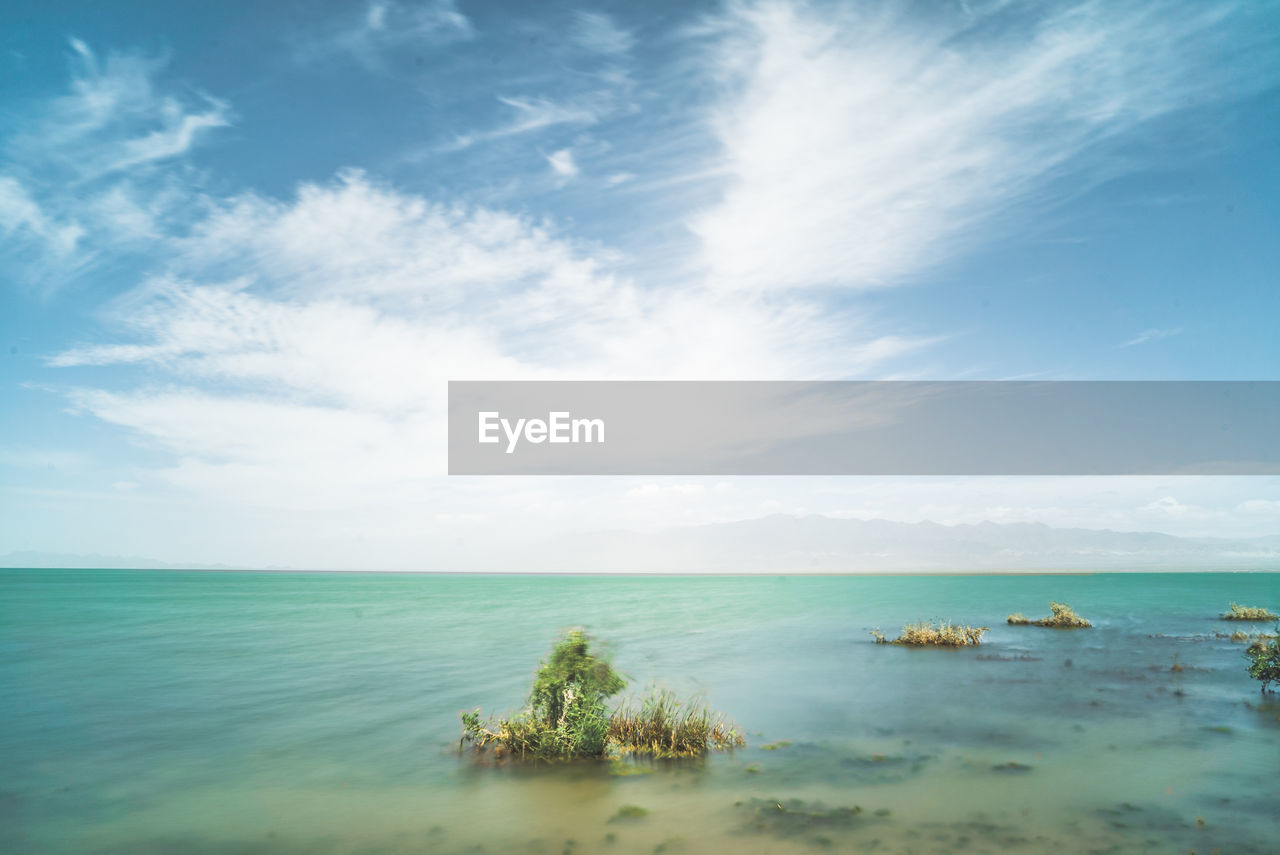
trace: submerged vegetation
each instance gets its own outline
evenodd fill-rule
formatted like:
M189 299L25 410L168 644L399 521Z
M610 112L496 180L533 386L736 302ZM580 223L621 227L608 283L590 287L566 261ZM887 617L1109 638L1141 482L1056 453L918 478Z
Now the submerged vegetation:
M664 758L699 756L713 749L721 750L746 744L733 724L702 701L681 701L668 691L655 690L644 701L624 705L610 713L606 701L626 687L626 680L612 668L607 659L592 652L589 636L577 629L567 632L554 646L550 656L538 669L525 709L512 717L483 722L479 710L461 713L463 732L459 745L470 741L479 752L492 747L496 757L518 757L522 759L563 760L636 754Z
M1246 655L1249 660L1248 671L1251 677L1261 682L1261 692L1267 692L1271 683L1280 684L1280 633L1267 640L1259 639L1252 642L1246 650Z
M889 640L878 630L870 631L877 644L893 644L915 646L945 646L949 647L976 646L980 644L982 636L988 631L990 627L972 627L965 625L955 625L945 622L935 625L928 621L905 625L897 639Z
M830 807L819 801L807 802L797 799L755 798L748 801L735 802L735 806L747 812L744 830L766 833L781 837L789 837L807 835L822 831L851 827L859 819L863 809L858 805ZM824 838L814 838L815 843L831 843Z
M1067 629L1092 627L1091 622L1079 615L1068 605L1050 601L1051 616L1037 620L1032 620L1019 613L1009 615L1006 622L1011 625L1032 625L1044 627Z
M1229 611L1220 615L1222 620L1255 621L1275 620L1278 616L1265 608L1240 606L1234 602L1229 604Z

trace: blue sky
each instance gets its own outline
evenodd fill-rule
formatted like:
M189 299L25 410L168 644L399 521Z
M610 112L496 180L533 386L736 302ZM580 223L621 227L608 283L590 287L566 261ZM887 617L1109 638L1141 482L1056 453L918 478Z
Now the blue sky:
M1280 5L1271 2L518 4L381 2L364 4L6 4L0 22L0 548L138 554L176 560L307 566L495 566L507 558L474 552L480 532L572 533L592 527L653 527L802 511L952 522L1009 519L1232 536L1280 532L1280 484L1274 479L859 480L747 479L685 483L600 479L507 482L443 478L443 404L447 379L598 378L1275 379L1280 359Z

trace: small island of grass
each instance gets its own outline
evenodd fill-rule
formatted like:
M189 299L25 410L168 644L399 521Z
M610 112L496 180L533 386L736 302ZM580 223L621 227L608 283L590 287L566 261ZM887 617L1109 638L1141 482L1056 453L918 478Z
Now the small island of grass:
M470 742L477 751L493 750L495 757L540 760L563 760L616 757L631 754L660 758L690 757L745 745L745 740L733 724L701 700L683 701L667 691L654 689L645 699L622 704L610 713L605 701L625 688L626 680L612 668L607 659L593 654L589 637L580 630L571 630L554 646L549 659L540 665L524 711L507 718L483 721L478 710L461 713L463 732L460 744Z
M964 625L954 625L946 622L936 625L926 621L905 625L899 637L891 640L887 638L878 630L870 631L877 644L892 644L912 646L938 646L951 647L976 646L980 644L982 636L988 631L990 627L972 627Z
M1233 602L1229 606L1229 611L1220 615L1220 619L1224 620L1247 621L1267 621L1277 619L1277 615L1262 607L1251 607L1241 606Z
M1092 626L1091 622L1079 615L1069 605L1050 601L1051 616L1037 620L1032 620L1019 613L1009 615L1006 622L1011 625L1031 625L1044 627L1064 629L1087 628Z

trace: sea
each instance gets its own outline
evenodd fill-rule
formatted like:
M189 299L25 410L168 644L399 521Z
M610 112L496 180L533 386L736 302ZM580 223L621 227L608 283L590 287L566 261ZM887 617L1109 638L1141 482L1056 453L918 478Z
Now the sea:
M1218 619L1231 602L1280 610L1280 575L1273 573L1143 573L1024 575L739 576L325 573L0 569L0 853L238 855L253 853L523 853L545 855L604 853L1112 853L1274 855L1280 851L1280 701L1247 675L1246 645L1228 634L1276 630L1271 623L1241 624ZM624 695L637 696L655 685L704 699L738 723L748 747L691 761L613 761L560 764L499 763L459 745L461 711L506 714L520 709L536 668L560 633L582 626L630 682ZM905 622L940 620L991 627L980 648L916 649L873 643L872 629L893 637ZM1065 602L1094 623L1089 630L1006 625L1008 613L1047 616L1050 601Z

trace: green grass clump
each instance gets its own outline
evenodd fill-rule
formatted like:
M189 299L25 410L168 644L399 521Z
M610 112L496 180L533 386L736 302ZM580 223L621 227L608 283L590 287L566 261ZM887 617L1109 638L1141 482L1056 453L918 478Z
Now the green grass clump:
M1037 620L1032 620L1019 613L1009 615L1006 622L1011 625L1032 625L1044 627L1065 629L1082 628L1087 628L1092 626L1091 622L1076 613L1068 605L1050 601L1051 616Z
M608 735L610 743L623 753L641 754L659 758L672 758L700 756L713 749L722 750L745 745L745 740L737 728L720 713L713 711L703 700L682 701L669 691L656 689L638 703L624 704L615 711L609 722Z
M945 646L949 647L976 646L980 644L982 636L988 631L990 627L973 627L962 625L955 625L945 622L935 625L927 621L905 625L898 638L889 641L878 629L870 631L878 644L893 644L915 646Z
M1252 642L1246 650L1246 656L1249 660L1248 671L1251 677L1261 682L1261 691L1265 693L1271 683L1280 684L1280 633L1267 640L1259 639Z
M539 666L525 709L511 717L482 721L479 709L460 714L463 730L460 745L470 741L476 750L492 749L498 759L513 757L538 760L562 760L615 757L625 754L640 754L658 757L687 757L746 744L739 732L721 715L699 701L680 701L667 691L656 691L637 705L627 705L610 712L606 700L624 689L627 681L611 667L606 657L592 653L590 637L576 628L566 633L553 647L550 657Z
M1229 606L1229 611L1220 615L1221 620L1253 621L1276 620L1277 615L1262 607L1249 607L1241 606L1233 602Z

